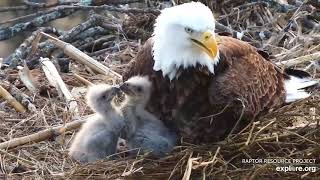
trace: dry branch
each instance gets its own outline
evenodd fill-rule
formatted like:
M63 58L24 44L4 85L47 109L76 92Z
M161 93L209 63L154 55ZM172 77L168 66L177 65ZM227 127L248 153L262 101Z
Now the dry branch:
M97 72L106 75L111 75L116 78L122 80L122 76L118 73L105 66L99 62L95 60L86 54L82 52L70 44L62 41L47 34L42 32L42 34L52 40L53 43L60 48L63 49L64 53L68 55L74 60L86 65Z
M41 8L48 8L60 5L68 5L72 3L76 2L78 1L71 2L73 1L62 2L64 1L58 1L51 3L37 3L31 2L27 0L24 0L24 4L26 4L21 6L7 7L0 7L0 12L15 11L20 10L24 10L36 8L40 9Z
M22 113L26 112L26 110L24 106L19 102L4 88L0 85L0 96L4 98L6 101L7 99L7 102L13 106L18 112Z
M84 117L83 119L79 120L73 121L64 125L58 126L59 127L54 127L40 131L36 133L26 136L12 139L8 141L1 143L0 144L0 149L9 149L26 144L40 142L45 140L62 134L67 131L79 128L86 120Z
M147 13L158 14L161 12L157 9L153 9L149 8L148 9L130 8L120 8L108 5L92 6L88 6L80 5L78 6L64 6L65 9L84 10L100 10L111 11L125 13L131 13L142 14Z
M307 62L318 60L320 60L320 52L316 52L316 53L311 54L303 56L302 56L292 59L286 61L282 61L275 64L279 65L282 65L286 67L290 67L301 64Z
M31 98L29 96L24 93L19 89L10 83L6 82L2 82L4 83L0 83L0 85L6 89L17 101L21 103L23 107L27 107L27 109L31 112L36 112L36 107L33 103Z
M16 67L20 61L22 59L26 59L29 53L31 53L32 45L33 42L37 39L39 32L53 33L54 34L58 35L62 34L62 32L54 28L48 27L42 27L35 31L33 32L31 36L26 39L10 56L4 59L3 66L7 66ZM30 51L28 53L28 49L29 47Z
M73 76L78 80L83 83L87 86L90 86L94 84L92 83L81 76L75 73L73 73Z
M27 30L33 29L37 27L39 27L55 19L65 17L75 12L75 10L69 9L71 10L61 8L57 8L56 11L54 11L36 18L35 18L29 22L24 23L20 23L9 27L4 27L0 28L0 40L4 40L9 39L17 34Z

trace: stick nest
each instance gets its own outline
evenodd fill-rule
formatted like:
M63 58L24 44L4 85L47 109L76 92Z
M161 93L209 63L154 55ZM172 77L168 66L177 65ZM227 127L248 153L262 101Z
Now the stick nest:
M75 179L94 178L119 179L131 178L142 179L198 179L205 177L212 179L289 179L304 178L309 179L320 177L320 171L312 172L282 172L276 171L276 167L293 165L295 164L259 163L245 163L245 159L316 159L315 164L295 165L299 166L315 166L320 163L320 130L318 126L320 103L320 91L315 88L311 97L304 100L286 105L252 121L248 126L239 133L233 135L223 141L212 144L195 145L184 142L171 153L160 159L153 158L148 155L133 157L124 152L119 152L114 160L105 159L98 162L85 165L80 165L68 157L67 150L70 144L70 140L75 134L76 130L68 131L41 142L28 144L11 149L0 150L0 174L10 177L33 179ZM320 39L319 12L317 1L311 1L299 4L299 1L280 4L279 1L263 1L259 2L245 1L212 1L208 5L214 12L219 23L223 24L224 28L217 28L218 32L239 33L258 49L268 52L270 59L275 62L279 62L318 52L320 48L319 43ZM14 52L11 57L7 58L6 62L14 61L15 57L19 55L17 63L12 64L22 64L24 59L33 69L29 71L37 80L41 91L35 95L28 91L19 78L18 71L13 68L7 68L0 73L0 81L9 82L29 96L36 107L36 112L18 113L0 98L0 142L4 142L13 138L25 136L55 126L61 125L73 121L66 108L66 101L50 86L36 60L41 56L54 56L53 60L60 69L60 75L76 98L81 116L92 113L85 104L84 97L84 91L85 85L75 79L71 72L75 72L93 83L104 83L115 84L119 82L111 77L97 74L84 66L73 61L60 50L48 47L48 41L38 42L37 51L29 49L36 38L31 35L29 39L24 42L27 46L19 47L20 53ZM99 17L103 17L107 23L103 23L92 16L85 22L76 27L80 30L91 22L90 26L77 33L78 36L67 36L75 29L62 33L57 30L42 28L42 30L55 35L61 39L71 44L116 72L122 75L128 62L134 57L142 43L151 36L156 13L114 12L99 12ZM319 59L297 64L295 68L308 70L314 78L319 78Z

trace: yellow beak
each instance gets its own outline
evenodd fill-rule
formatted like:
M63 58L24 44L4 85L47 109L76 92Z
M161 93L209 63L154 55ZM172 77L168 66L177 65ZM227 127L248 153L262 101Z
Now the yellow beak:
M218 47L217 42L214 36L211 31L207 31L203 33L198 40L196 39L191 39L194 44L206 53L212 58L215 58L217 55L218 51Z

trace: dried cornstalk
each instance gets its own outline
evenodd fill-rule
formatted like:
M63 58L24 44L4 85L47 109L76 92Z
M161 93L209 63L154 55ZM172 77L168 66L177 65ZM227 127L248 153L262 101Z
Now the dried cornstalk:
M64 125L58 126L59 127L54 127L40 131L36 133L30 135L12 139L8 141L1 143L0 144L0 149L9 149L26 144L40 142L45 140L62 134L67 131L79 128L86 120L87 117L84 118L79 120L73 121Z
M76 116L78 115L78 107L77 103L68 89L66 85L62 79L53 63L47 58L41 58L41 62L43 71L44 71L47 78L50 84L54 86L58 91L58 92L63 94L67 101L68 106L71 113Z
M0 96L2 97L19 112L22 113L26 112L26 110L24 106L19 102L4 88L0 85Z
M99 73L106 75L111 75L121 80L122 82L122 77L119 73L115 72L109 68L97 61L92 58L78 49L72 45L68 43L62 41L43 32L41 32L41 34L52 40L53 43L58 47L62 49L63 49L64 53L71 57L73 59L89 67Z

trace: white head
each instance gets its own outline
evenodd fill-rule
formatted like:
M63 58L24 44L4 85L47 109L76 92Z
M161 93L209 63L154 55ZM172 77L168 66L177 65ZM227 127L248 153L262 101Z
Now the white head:
M218 62L219 58L217 43L215 39L215 20L210 8L199 2L192 2L164 9L156 20L154 31L154 39L153 54L155 62L153 69L156 71L162 70L163 76L169 75L170 80L175 79L176 72L179 67L186 68L193 67L197 64L207 66L210 72L214 73L214 65Z
M129 79L120 86L120 89L126 94L126 98L128 98L126 103L128 103L131 105L135 105L145 107L149 100L150 99L152 84L149 79L145 76L134 76Z
M117 95L120 91L121 90L117 87L108 85L109 84L100 84L96 85L93 85L89 87L86 97L87 103L90 108L95 112L101 114L106 114L112 111L114 111L114 100Z

